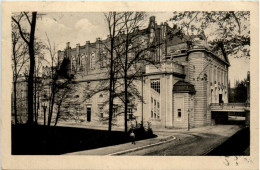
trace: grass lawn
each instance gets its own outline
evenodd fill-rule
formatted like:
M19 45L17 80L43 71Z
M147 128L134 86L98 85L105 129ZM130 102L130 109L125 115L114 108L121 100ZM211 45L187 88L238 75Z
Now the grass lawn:
M89 129L82 128L62 127L49 127L38 125L39 126L16 125L12 125L12 155L57 155L72 152L85 150L97 148L114 145L130 142L129 136L123 132L117 131L112 131L109 136L108 131L103 130ZM144 135L136 135L136 140L139 140L147 138L156 137L154 136L142 134Z

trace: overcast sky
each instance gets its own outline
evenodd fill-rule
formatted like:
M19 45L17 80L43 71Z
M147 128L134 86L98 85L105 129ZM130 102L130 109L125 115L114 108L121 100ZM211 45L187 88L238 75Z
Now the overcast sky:
M86 41L95 42L96 38L99 37L104 39L108 36L108 31L105 22L103 13L91 12L93 13L80 13L47 13L37 20L37 25L36 36L42 40L46 42L46 33L50 40L56 44L58 50L65 50L66 42L70 42L71 47L74 48L78 42L80 45L84 45ZM246 77L247 73L250 69L249 64L249 59L242 58L238 59L237 58L229 57L231 65L229 69L229 78L232 87L235 80L241 80ZM148 16L146 20L147 25L149 16L154 15L158 24L159 24L168 20L172 17L172 13L160 12L155 13L148 13ZM169 21L169 25L172 26L172 25Z

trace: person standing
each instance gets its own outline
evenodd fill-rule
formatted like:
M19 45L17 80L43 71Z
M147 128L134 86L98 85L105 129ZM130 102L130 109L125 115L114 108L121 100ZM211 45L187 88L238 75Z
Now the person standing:
M132 144L136 144L135 141L135 134L133 130L132 130L130 134L130 139L131 137Z

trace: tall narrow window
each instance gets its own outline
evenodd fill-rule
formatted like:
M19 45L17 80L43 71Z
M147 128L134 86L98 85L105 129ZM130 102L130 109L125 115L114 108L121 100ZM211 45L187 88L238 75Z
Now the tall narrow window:
M103 106L101 105L100 104L99 109L100 117L103 118L104 117L103 110Z
M151 96L151 118L153 118L153 98Z
M157 104L157 119L160 119L160 105L158 101Z
M128 108L128 119L131 120L133 119L133 110L130 106L130 108Z
M178 109L178 118L181 118L181 109Z
M113 108L113 117L116 117L117 115L118 109L118 105L114 105Z
M154 100L154 114L153 118L154 118L158 117L156 115L156 109L157 111L156 106L156 100Z
M216 83L216 76L217 78L216 73L216 69L214 69L213 77L214 83L215 85Z
M90 62L90 68L93 69L94 68L95 60L95 53L93 52L91 53Z

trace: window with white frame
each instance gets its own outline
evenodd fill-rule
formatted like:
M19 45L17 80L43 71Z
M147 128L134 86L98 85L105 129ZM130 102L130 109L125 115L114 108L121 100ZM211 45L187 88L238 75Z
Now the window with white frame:
M151 88L155 90L156 92L160 93L160 79L152 79L151 82Z

